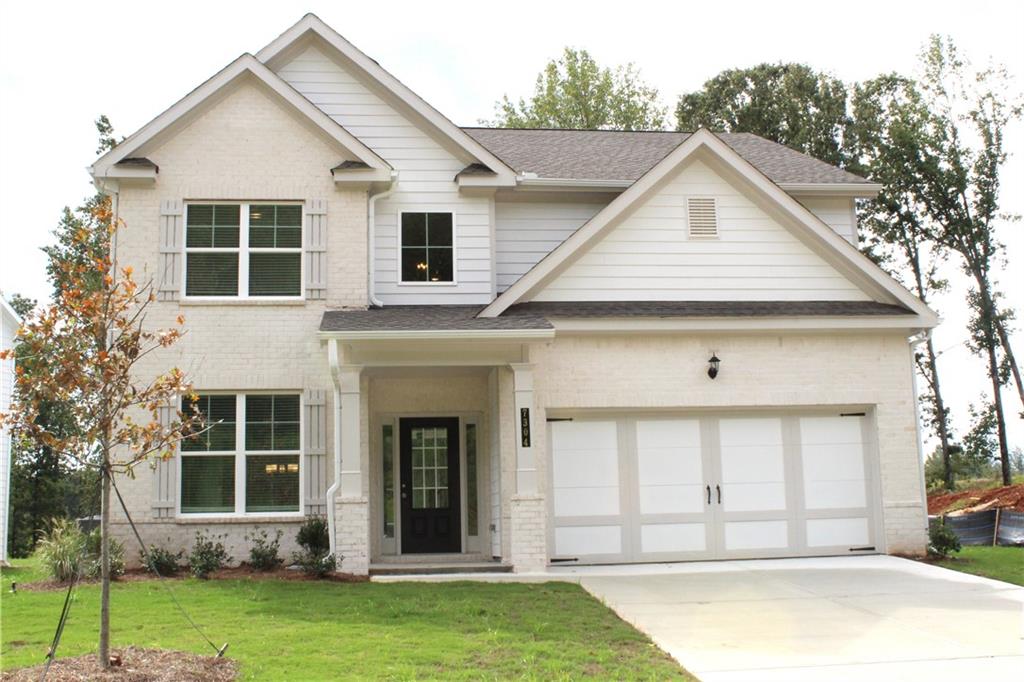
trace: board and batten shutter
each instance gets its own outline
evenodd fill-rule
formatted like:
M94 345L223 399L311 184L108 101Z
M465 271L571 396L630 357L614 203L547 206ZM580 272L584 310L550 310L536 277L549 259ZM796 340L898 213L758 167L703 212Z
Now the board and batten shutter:
M326 390L306 390L304 410L304 427L305 513L310 516L322 516L326 514L326 490L328 486L326 464L326 446L327 422Z
M157 283L157 299L163 301L180 300L182 281L184 229L184 216L183 201L175 199L161 201L159 223L159 245Z
M178 480L177 482L177 457L173 456L167 459L157 459L153 475L154 485L152 499L152 507L155 518L173 518L175 514ZM178 418L176 402L158 406L158 414L159 422L163 428L169 427Z
M307 202L305 209L306 218L305 225L305 247L306 269L305 280L306 298L312 300L321 300L326 298L327 278L327 199L314 199Z

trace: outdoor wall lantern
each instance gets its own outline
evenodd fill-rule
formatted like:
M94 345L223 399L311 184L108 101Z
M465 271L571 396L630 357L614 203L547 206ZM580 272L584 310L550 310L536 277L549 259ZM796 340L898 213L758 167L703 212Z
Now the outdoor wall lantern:
M719 372L720 360L714 352L708 362L709 363L709 367L707 372L709 377L712 379L716 378Z

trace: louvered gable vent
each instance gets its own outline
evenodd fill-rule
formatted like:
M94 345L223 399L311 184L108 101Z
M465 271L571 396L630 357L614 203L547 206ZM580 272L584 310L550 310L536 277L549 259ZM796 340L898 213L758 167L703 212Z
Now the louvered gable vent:
M687 209L689 236L696 239L713 239L718 237L718 226L717 203L715 198L703 197L688 197L687 202Z

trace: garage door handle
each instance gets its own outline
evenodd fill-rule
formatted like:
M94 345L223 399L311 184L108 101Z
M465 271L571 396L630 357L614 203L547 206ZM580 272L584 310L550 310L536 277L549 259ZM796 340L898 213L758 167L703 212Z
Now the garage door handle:
M722 500L722 495L720 486L716 484L717 498L718 505L719 504L721 504Z
M709 485L706 485L707 499L707 504L711 505L711 490Z

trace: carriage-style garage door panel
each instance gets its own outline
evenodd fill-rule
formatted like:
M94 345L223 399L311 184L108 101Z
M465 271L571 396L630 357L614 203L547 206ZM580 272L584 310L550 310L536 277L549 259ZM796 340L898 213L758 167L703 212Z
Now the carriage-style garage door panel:
M780 414L581 418L550 423L552 478L552 557L588 563L837 554L872 550L877 516L865 416L797 412Z

